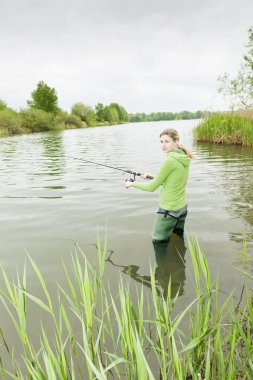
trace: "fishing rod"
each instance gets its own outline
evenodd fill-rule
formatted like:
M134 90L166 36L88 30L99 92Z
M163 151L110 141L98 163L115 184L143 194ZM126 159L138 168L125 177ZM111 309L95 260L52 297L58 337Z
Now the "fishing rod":
M141 176L141 173L128 170L123 169L100 163L89 160L84 159L71 156L66 156L73 159L82 161L94 164L100 166L106 167L109 168L130 174L134 176L134 178L132 179L129 180L131 181L135 181L135 177L137 176ZM153 179L153 176L149 175L147 175L146 178L149 179Z

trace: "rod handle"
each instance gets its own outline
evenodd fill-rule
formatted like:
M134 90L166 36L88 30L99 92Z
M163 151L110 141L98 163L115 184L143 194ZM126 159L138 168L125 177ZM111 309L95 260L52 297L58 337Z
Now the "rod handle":
M154 177L150 175L146 175L146 179L148 179L152 180ZM141 173L135 173L135 175L140 176L141 176Z

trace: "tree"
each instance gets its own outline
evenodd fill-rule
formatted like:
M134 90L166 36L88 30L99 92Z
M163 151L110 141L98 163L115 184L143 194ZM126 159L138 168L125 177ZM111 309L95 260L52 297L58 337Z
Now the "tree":
M6 102L0 99L0 111L1 111L8 108L6 103L4 103Z
M92 107L86 105L81 102L78 102L73 105L71 109L71 113L79 117L82 121L86 122L88 126L92 126L96 125L96 121L97 121L95 112Z
M121 106L117 103L112 103L108 106L113 107L117 110L119 119L120 122L124 122L129 121L129 117L127 112L123 106Z
M226 96L229 96L232 101L232 106L238 106L244 108L253 108L253 26L248 31L249 38L249 42L246 46L248 49L248 53L244 57L237 74L234 79L230 79L228 74L224 73L223 75L219 76L218 81L220 82L220 86L218 91Z
M95 109L97 120L101 122L104 121L104 108L105 108L103 104L102 103L98 103L95 107Z
M28 100L27 103L31 108L34 108L43 110L47 112L50 112L55 114L59 112L60 110L58 106L58 99L57 94L54 88L50 88L47 84L42 81L41 81L37 84L37 88L31 93L32 100Z
M119 123L119 117L117 109L113 104L109 104L111 105L105 107L104 110L104 120L109 122L109 124L115 124Z

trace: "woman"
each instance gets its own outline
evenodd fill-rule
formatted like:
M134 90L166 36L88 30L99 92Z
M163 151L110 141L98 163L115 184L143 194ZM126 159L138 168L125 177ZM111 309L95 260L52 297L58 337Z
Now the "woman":
M190 159L194 158L193 154L179 143L179 136L177 131L173 129L165 129L160 135L161 148L166 155L166 157L159 171L152 181L147 184L135 182L126 181L125 186L127 188L133 187L134 188L150 192L154 191L161 185L160 199L159 208L157 212L152 237L153 242L164 242L169 240L173 232L183 236L186 215L187 215L186 187L189 171ZM142 178L146 179L148 174L142 174Z

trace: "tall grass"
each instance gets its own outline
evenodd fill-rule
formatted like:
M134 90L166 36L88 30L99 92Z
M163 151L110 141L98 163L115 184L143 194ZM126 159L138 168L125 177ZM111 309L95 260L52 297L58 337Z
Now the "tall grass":
M58 299L55 305L39 269L31 258L29 259L44 295L39 298L31 293L27 287L25 267L22 277L18 276L15 283L9 279L2 268L2 273L5 286L0 293L1 310L5 310L12 322L19 342L22 346L22 355L17 357L9 346L4 331L0 330L1 343L6 352L7 358L4 362L0 357L0 368L1 378L45 380L108 379L139 379L143 380L168 379L186 380L221 379L253 379L253 305L250 291L246 288L245 299L239 306L231 295L221 303L219 296L219 280L211 280L207 261L196 239L190 239L189 246L194 271L192 275L194 294L193 300L181 311L177 311L178 294L172 299L169 284L166 299L158 293L154 274L151 267L151 293L145 296L143 287L137 293L137 300L130 291L129 284L124 284L119 278L117 298L105 284L104 273L106 254L106 245L103 249L98 240L98 267L92 266L78 246L72 257L72 269L68 268L63 264L66 280L66 289L58 285ZM42 325L38 335L40 339L40 347L36 350L29 331L29 305L32 303L47 315L47 326ZM182 328L186 324L188 328Z
M199 141L205 141L224 144L236 144L246 146L253 146L253 116L252 111L248 110L249 111L240 111L232 113L217 114L205 116L207 117L195 128L193 132L195 138Z

